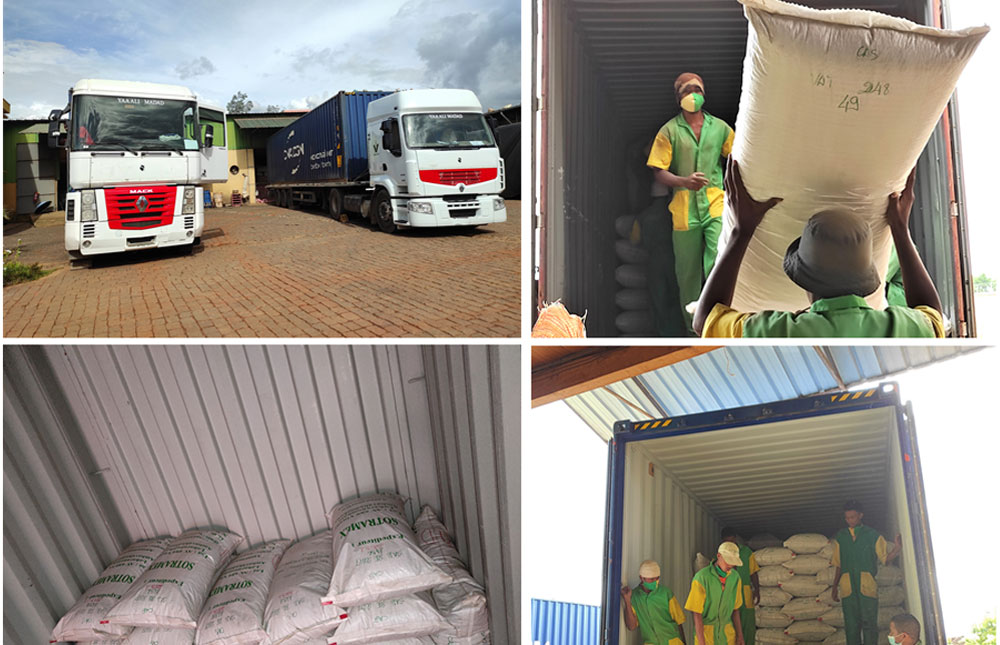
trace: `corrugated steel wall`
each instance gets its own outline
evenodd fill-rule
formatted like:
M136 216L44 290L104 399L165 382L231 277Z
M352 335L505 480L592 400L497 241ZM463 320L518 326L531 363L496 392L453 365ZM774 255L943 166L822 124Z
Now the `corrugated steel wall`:
M424 351L418 346L79 346L5 347L4 356L5 536L5 606L19 608L16 616L5 610L5 636L12 643L42 643L58 618L123 546L139 538L176 533L193 526L224 525L246 536L247 545L278 537L299 538L326 527L325 512L339 500L377 490L394 490L407 498L411 520L425 503L439 511L475 576L488 587L494 626L501 635L515 626L507 605L516 592L519 553L501 549L503 530L518 531L519 502L507 477L520 466L516 450L508 450L509 434L519 434L518 377L516 348L475 349L494 367L461 386L427 378L439 351L447 355L465 350L446 348ZM472 412L451 425L433 421L435 407L454 398ZM457 483L449 478L472 457L467 446L477 447L475 476ZM494 444L503 446L504 467L487 468ZM457 462L441 461L440 454L453 454Z
M536 599L531 599L531 639L533 644L542 645L598 645L600 641L600 607L596 606Z

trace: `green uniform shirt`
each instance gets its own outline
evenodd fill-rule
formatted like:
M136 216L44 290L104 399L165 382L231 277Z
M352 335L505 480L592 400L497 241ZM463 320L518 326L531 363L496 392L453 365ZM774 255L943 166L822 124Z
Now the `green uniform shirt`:
M895 246L893 246L891 252L889 263L886 276L886 296L888 304L894 306L907 306L907 304L898 257Z
M698 139L681 113L663 125L655 137L647 163L648 167L663 169L680 176L688 176L695 172L702 172L710 182L697 192L681 188L673 188L673 197L669 206L675 230L688 230L690 222L700 222L710 218L721 216L724 202L722 157L730 154L735 133L728 124L702 110L704 121Z
M858 591L864 596L877 599L877 585L875 578L879 562L885 563L887 556L887 545L884 539L876 530L864 525L859 525L852 530L844 527L834 536L834 552L831 563L841 569L841 578L839 582L839 592L842 599L850 596Z
M647 593L640 584L633 591L631 597L631 607L637 618L644 645L679 645L681 641L678 625L683 623L685 619L683 612L675 596L668 587L658 583L656 589Z
M735 629L732 623L732 612L743 606L743 597L741 579L735 569L731 569L725 578L725 586L720 579L721 571L714 562L710 565L698 571L692 581L691 589L685 605L685 609L702 615L706 645L732 645L735 641Z
M740 558L743 564L735 568L740 578L743 591L743 605L745 609L754 609L753 594L751 580L751 576L757 573L760 568L757 563L754 555L752 549L745 545L739 545L739 552Z
M816 300L808 310L802 313L774 311L766 311L754 313L743 313L717 303L706 319L702 337L811 338L833 337L848 338L923 338L944 337L944 325L941 313L930 307L919 306L915 308L891 306L882 311L877 311L868 306L864 299L854 294Z

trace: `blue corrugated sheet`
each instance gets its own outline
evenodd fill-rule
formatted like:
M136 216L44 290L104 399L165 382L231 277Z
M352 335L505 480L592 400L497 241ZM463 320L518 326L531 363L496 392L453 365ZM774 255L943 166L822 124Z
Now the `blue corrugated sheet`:
M723 348L598 389L568 398L566 402L586 423L605 439L609 438L615 420L670 417L796 398L885 378L903 371L980 349L969 345L928 346L734 346Z
M357 181L365 178L368 169L367 148L367 107L369 103L392 93L387 91L362 91L358 92L340 92L291 124L269 137L267 149L269 183L289 184L332 181Z
M531 600L531 614L532 628L531 635L532 643L539 643L543 645L599 645L600 606L596 606L536 599Z

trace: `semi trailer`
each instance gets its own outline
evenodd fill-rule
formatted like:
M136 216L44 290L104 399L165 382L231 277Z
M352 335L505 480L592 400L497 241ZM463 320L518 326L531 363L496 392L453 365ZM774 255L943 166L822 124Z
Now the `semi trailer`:
M68 186L65 203L65 249L74 257L152 248L198 244L204 227L204 185L227 179L226 116L222 109L205 104L186 87L139 82L85 79L70 87L67 107L49 113L49 147L68 147Z
M341 92L268 139L269 196L280 206L314 205L344 222L351 213L360 215L387 233L409 227L476 226L506 221L506 205L500 194L505 188L504 163L477 96L469 90L443 89L424 89L393 92L379 91Z

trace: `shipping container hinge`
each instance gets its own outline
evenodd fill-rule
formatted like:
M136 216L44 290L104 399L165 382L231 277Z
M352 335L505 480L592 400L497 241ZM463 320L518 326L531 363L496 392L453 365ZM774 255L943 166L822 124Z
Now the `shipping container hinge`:
M949 205L949 213L952 218L958 218L958 206L957 201L951 201Z

